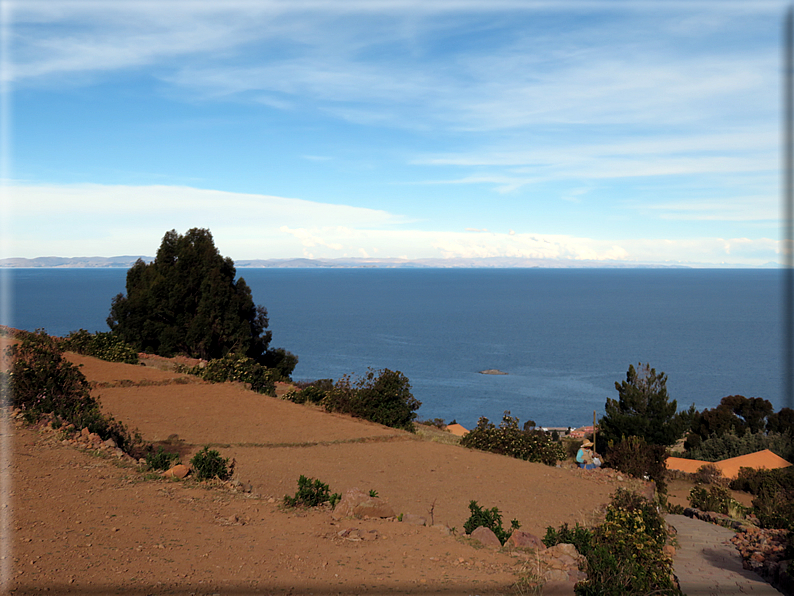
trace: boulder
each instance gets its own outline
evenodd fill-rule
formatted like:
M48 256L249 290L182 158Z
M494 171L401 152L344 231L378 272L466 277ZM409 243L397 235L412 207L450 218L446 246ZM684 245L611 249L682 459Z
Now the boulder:
M539 550L545 550L546 548L541 539L531 533L519 530L514 530L507 542L508 545L518 548L531 548Z
M184 479L189 473L189 467L183 464L179 464L162 473L164 477L173 478Z
M498 548L503 546L493 531L483 526L480 526L471 533L471 538L479 542L485 546L497 547Z
M352 488L347 491L335 508L333 514L333 518L340 519L346 517L352 517L362 519L366 517L375 518L382 518L395 517L395 513L392 507L384 500L378 497L372 497L357 488Z
M425 517L409 513L403 514L402 521L403 523L407 523L413 525L423 526L427 525L427 521Z

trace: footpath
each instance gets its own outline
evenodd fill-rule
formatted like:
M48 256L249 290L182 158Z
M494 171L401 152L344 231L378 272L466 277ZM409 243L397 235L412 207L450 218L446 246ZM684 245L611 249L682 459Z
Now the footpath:
M781 593L754 572L743 569L741 556L736 548L729 540L734 535L734 531L727 528L681 515L667 514L665 518L669 524L676 528L679 547L676 552L673 565L675 573L679 580L682 592L688 596L733 596L739 594L749 594L763 596L779 596Z

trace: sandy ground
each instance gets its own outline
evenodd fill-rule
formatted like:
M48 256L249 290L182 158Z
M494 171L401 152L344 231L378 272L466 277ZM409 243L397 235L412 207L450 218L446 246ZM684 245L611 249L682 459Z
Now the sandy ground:
M614 481L599 473L549 467L426 440L409 433L252 393L240 385L196 383L194 378L149 366L113 364L70 354L91 381L105 411L141 433L145 440L171 445L185 461L207 443L236 461L236 478L252 487L250 494L184 480L147 479L136 469L60 443L56 434L16 427L11 432L12 549L2 560L11 579L5 586L14 593L137 594L520 594L517 582L531 570L531 553L481 548L462 536L470 499L501 510L506 527L516 517L524 529L542 537L547 526L593 522L616 488L627 483ZM449 535L442 529L384 520L334 520L329 510L286 510L280 505L285 494L294 495L300 474L322 480L340 494L353 487L375 491L399 513L422 515L455 531ZM340 531L356 527L373 540L352 541L339 537Z

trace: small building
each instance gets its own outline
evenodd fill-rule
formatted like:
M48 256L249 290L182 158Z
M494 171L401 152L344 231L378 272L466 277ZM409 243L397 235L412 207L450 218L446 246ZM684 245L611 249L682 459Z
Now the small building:
M592 435L594 431L594 427L592 425L588 426L578 427L570 432L569 437L576 438L584 438L589 435Z

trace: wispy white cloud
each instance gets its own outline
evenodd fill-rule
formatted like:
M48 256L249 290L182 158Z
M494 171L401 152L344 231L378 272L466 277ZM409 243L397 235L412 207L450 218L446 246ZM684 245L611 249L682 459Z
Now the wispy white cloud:
M306 201L299 199L223 192L182 187L137 187L90 185L56 186L28 186L17 184L6 187L14 205L14 222L7 256L30 257L49 255L72 256L112 256L124 254L152 254L164 232L173 228L183 232L192 227L210 227L221 252L237 259L264 258L286 258L301 255L327 258L372 255L397 258L510 257L587 260L618 260L630 262L693 261L729 262L759 265L777 259L777 242L766 238L697 238L644 240L620 235L604 239L514 231L495 232L480 228L452 231L442 229L416 230L401 217L384 211Z

